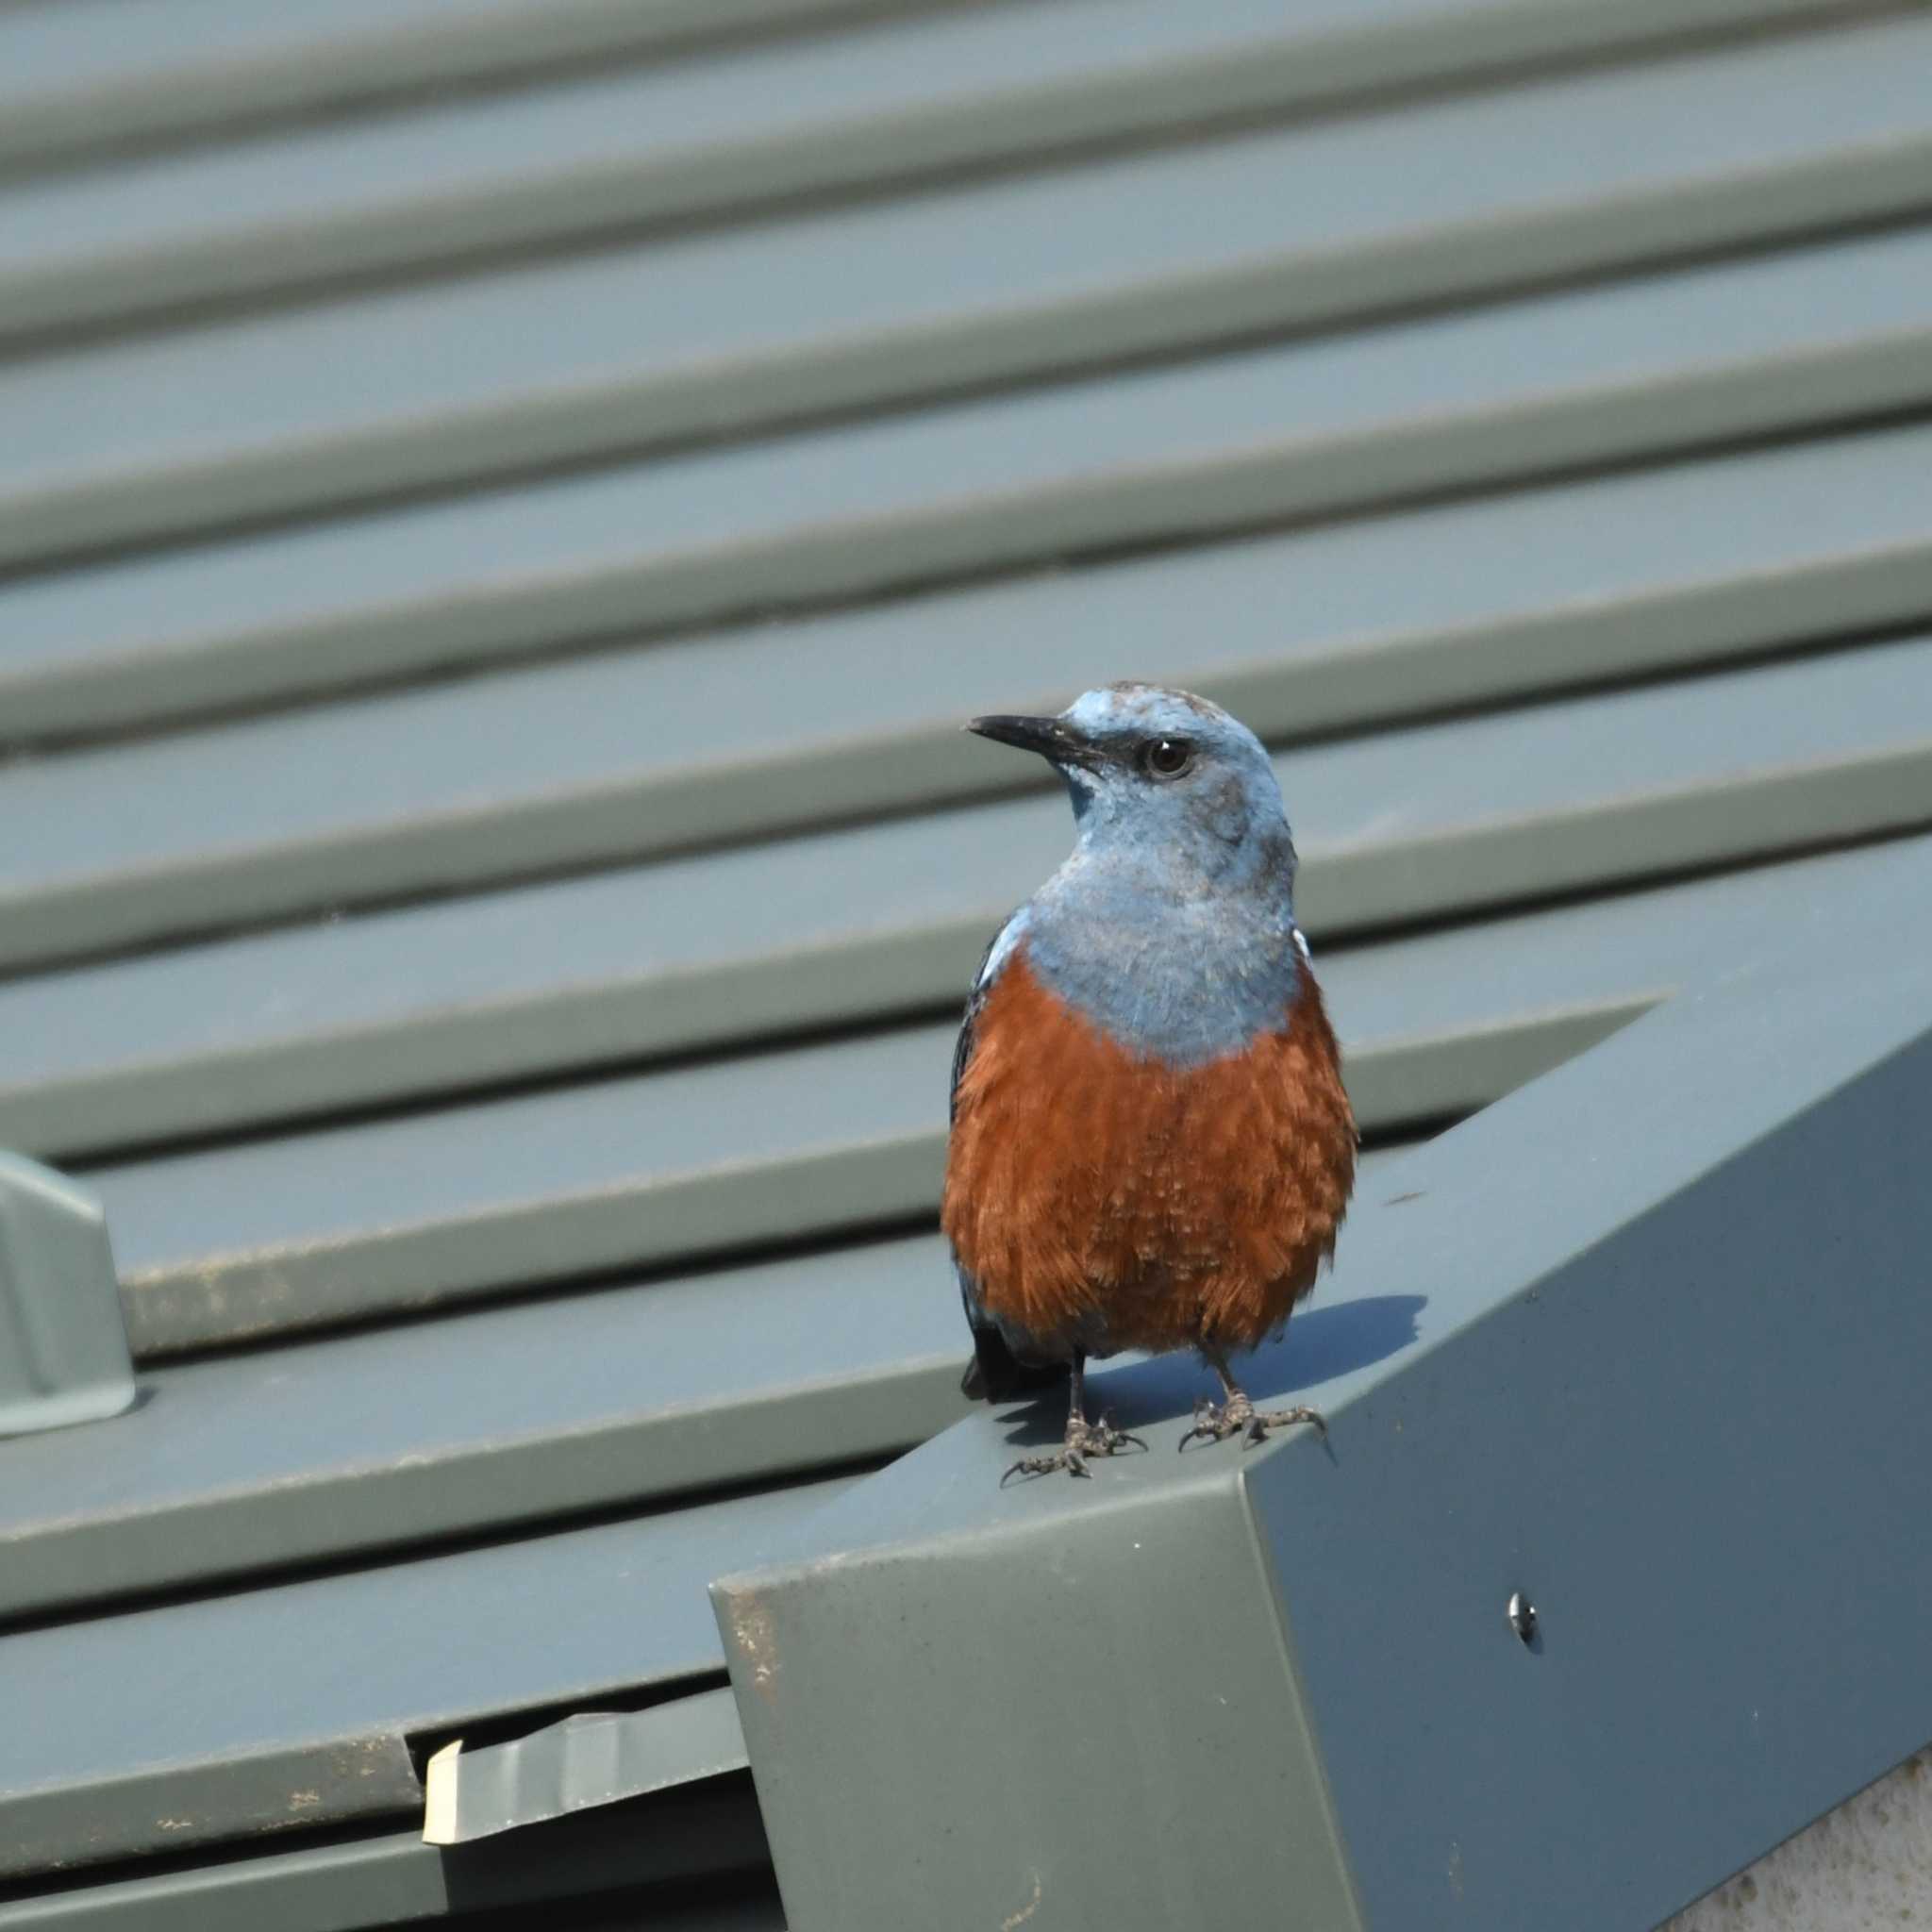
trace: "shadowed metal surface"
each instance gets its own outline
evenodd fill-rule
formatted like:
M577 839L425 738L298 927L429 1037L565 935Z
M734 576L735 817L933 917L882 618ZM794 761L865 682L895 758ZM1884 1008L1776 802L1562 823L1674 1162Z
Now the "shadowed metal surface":
M561 1902L626 1886L705 1883L734 1889L769 1863L749 1778L599 1809L536 1833L453 1851L425 1844L418 1824L403 1831L378 1828L342 1842L295 1850L264 1850L240 1859L191 1862L162 1874L111 1880L76 1890L0 1900L0 1926L15 1932L258 1932L266 1915L284 1932L333 1932L465 1915L480 1906L543 1905L548 1924L558 1923ZM654 1924L687 1924L675 1907L653 1904Z

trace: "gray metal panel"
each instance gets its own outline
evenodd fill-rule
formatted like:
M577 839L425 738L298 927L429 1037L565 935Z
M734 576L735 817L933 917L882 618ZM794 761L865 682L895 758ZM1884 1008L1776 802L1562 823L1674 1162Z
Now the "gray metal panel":
M1058 863L1071 841L1063 800L1050 796L835 833L0 986L0 1027L21 1041L0 1090L0 1130L17 1144L66 1155L156 1136L477 1084L490 1079L853 1020L955 998L996 922ZM1932 642L1907 641L1309 749L1278 761L1304 858L1300 906L1317 936L1770 853L1932 819ZM980 761L995 774L1019 761L982 749ZM974 709L1001 702L988 686Z
M53 453L108 435L133 491L152 498L153 461L127 446L129 421L156 425L171 457L170 528L459 475L737 426L1334 317L1927 206L1932 108L1913 80L1932 53L1932 26L1910 22L1279 134L1264 135L674 243L638 253L214 330L46 369L5 405L23 415L19 447ZM61 541L52 497L34 509L32 541ZM101 534L79 506L69 541ZM608 608L583 629L641 619ZM56 715L38 703L23 726L46 729ZM440 651L500 649L472 635ZM1803 117L1775 107L1797 91L1807 104ZM113 518L141 514L125 487Z
M1918 1607L1932 1594L1932 1548L1918 1532L1932 1423L1919 1382L1932 1330L1920 1257L1929 1228L1918 1151L1932 1129L1932 1026L1922 859L1900 852L1889 890L1869 880L1791 904L1781 943L1406 1158L1346 1238L1347 1295L1319 1344L1303 1327L1255 1362L1251 1386L1312 1398L1330 1417L1327 1441L1299 1429L1249 1455L1228 1443L1175 1457L1198 1368L1173 1360L1106 1374L1095 1392L1150 1443L1077 1483L998 1487L1016 1432L997 1415L960 1424L804 1524L779 1563L714 1589L791 1925L898 1928L913 1908L976 1924L1057 1896L1085 1911L1151 1897L1178 1924L1195 1900L1257 1923L1349 1880L1363 1925L1623 1928L1652 1924L1898 1760L1932 1727ZM1903 1609L1844 1640L1844 1587L1855 1575ZM1541 1610L1539 1641L1525 1650L1503 1614L1519 1588ZM1247 1730L1258 1707L1276 1716L1263 1742ZM1316 1923L1353 1923L1342 1896ZM1214 1802L1175 1807L1175 1783Z
M1301 1702L1242 1496L1241 1450L1180 1459L1173 1448L1184 1422L1145 1430L1153 1451L1119 1458L1091 1482L999 1490L999 1469L1024 1433L991 1417L944 1437L886 1474L874 1526L832 1516L812 1546L825 1557L822 1580L785 1564L713 1587L789 1923L795 1932L885 1932L907 1926L1203 1927L1220 1919L1322 1932L1363 1932L1334 1817L1324 1800L1320 1746ZM901 1469L924 1481L933 1541L908 1524Z
M743 1787L693 1790L591 1814L502 1844L484 1843L457 1855L425 1844L417 1828L295 1851L276 1851L0 1902L3 1932L341 1932L538 1901L546 1901L545 1924L557 1924L559 1901L618 1886L735 1875L769 1867L763 1838L748 1779Z
M639 1505L684 1491L899 1452L966 1411L958 1387L966 1341L941 1241L923 1238L567 1298L148 1372L142 1410L98 1437L95 1451L21 1442L0 1458L0 1619L108 1594L120 1595L596 1507Z
M983 7L680 61L675 66L421 108L403 118L313 127L15 193L0 231L0 327L35 330L525 242L722 210L737 205L1069 148L1082 141L1192 126L1211 117L1306 106L1341 92L1648 42L1732 23L1818 11L1805 0L1649 0L1619 7L1469 5L1466 0L1217 0L1179 9L1157 0L1060 0L1055 5Z
M1921 1372L1932 1339L1922 1261L1928 1203L1919 1152L1932 1129L1932 1003L1924 964L1925 892L1902 880L1905 896L1794 909L1785 955L1610 1044L1599 1071L1579 1060L1552 1076L1536 1159L1528 1117L1505 1115L1471 1136L1461 1158L1407 1167L1406 1186L1428 1188L1411 1230L1367 1232L1358 1280L1422 1279L1445 1315L1512 1285L1519 1292L1358 1405L1337 1447L1350 1503L1302 1457L1255 1470L1249 1486L1369 1919L1379 1925L1622 1927L1654 1923L1867 1783L1932 1734L1920 1614L1932 1600L1922 1482L1932 1444ZM1908 1615L1846 1643L1840 1619L1846 1577L1864 1577ZM1526 1656L1498 1612L1514 1587L1539 1606L1541 1648Z
M723 1660L703 1596L708 1577L761 1549L781 1524L835 1493L839 1485L820 1485L268 1589L10 1634L0 1644L0 1687L10 1720L0 1739L0 1874L36 1872L327 1823L421 1810L422 1791L407 1741L453 1734L492 1712L578 1706L715 1672Z
M123 1281L136 1349L175 1348L283 1325L283 1312L326 1321L379 1309L420 1308L482 1290L629 1267L929 1210L939 1190L947 1029L921 1029L860 1042L768 1055L751 1070L727 1063L607 1083L102 1171L92 1175L121 1242Z
M800 622L641 649L70 757L0 765L0 812L33 832L0 854L0 959L15 963L215 924L675 845L1009 787L1018 774L958 732L958 719L990 704L1042 707L1127 667L1208 690L1269 735L1326 730L1889 624L1932 611L1932 514L1920 483L1932 465L1932 432L1912 428L1665 469ZM42 1024L62 1035L59 995Z
M294 116L441 84L472 82L561 61L647 51L748 27L807 25L824 18L888 10L889 0L329 0L327 7L261 7L247 0L58 0L46 6L17 5L0 14L0 164L64 163L141 142L190 136L277 115ZM901 11L923 0L895 0Z
M1914 233L1674 277L1013 397L392 512L380 520L305 529L20 584L4 593L6 690L25 731L76 698L132 679L203 703L531 645L624 625L659 625L1025 562L1136 540L1206 534L1462 485L1853 418L1924 399L1932 364L1932 233ZM65 517L60 491L36 491L29 469L5 526L27 543L37 516ZM142 499L188 508L193 497L146 478Z

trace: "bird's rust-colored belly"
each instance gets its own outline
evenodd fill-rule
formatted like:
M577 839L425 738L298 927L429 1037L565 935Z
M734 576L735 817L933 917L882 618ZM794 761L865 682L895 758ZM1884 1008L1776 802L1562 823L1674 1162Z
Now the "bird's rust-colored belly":
M989 1312L1050 1345L1104 1325L1108 1348L1248 1347L1280 1325L1331 1252L1353 1181L1357 1136L1333 1035L1310 974L1277 1032L1228 1058L1180 1071L1129 1054L1044 989L1021 950L1001 972L974 1022L973 1053L957 1092L941 1223Z

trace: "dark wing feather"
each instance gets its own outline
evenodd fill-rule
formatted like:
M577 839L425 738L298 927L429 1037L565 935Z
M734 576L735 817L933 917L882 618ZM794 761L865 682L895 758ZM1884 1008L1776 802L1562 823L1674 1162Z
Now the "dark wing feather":
M984 949L971 985L952 1060L948 1109L949 1126L956 1118L958 1088L972 1057L976 1022L985 1004L987 989L983 982L985 968L1005 928L1004 924Z
M970 1400L1006 1401L1054 1386L1067 1378L1068 1365L1063 1362L1043 1363L1025 1360L1017 1356L1000 1330L986 1317L978 1300L975 1282L955 1260L965 1315L973 1339L974 1354L961 1376L961 1391ZM985 968L1011 920L1003 923L987 945L974 976L953 1057L949 1100L949 1124L956 1116L958 1087L972 1058L976 1023L986 1000Z

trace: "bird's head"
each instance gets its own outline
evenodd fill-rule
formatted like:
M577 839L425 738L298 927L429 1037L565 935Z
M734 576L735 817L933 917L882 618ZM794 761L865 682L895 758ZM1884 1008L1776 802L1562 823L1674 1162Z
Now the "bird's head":
M1094 858L1116 858L1172 874L1174 886L1272 884L1278 890L1291 877L1294 858L1282 800L1269 757L1253 732L1214 703L1184 691L1139 683L1121 683L1088 691L1057 716L993 715L972 720L970 731L1040 754L1059 772L1072 795L1081 848Z

